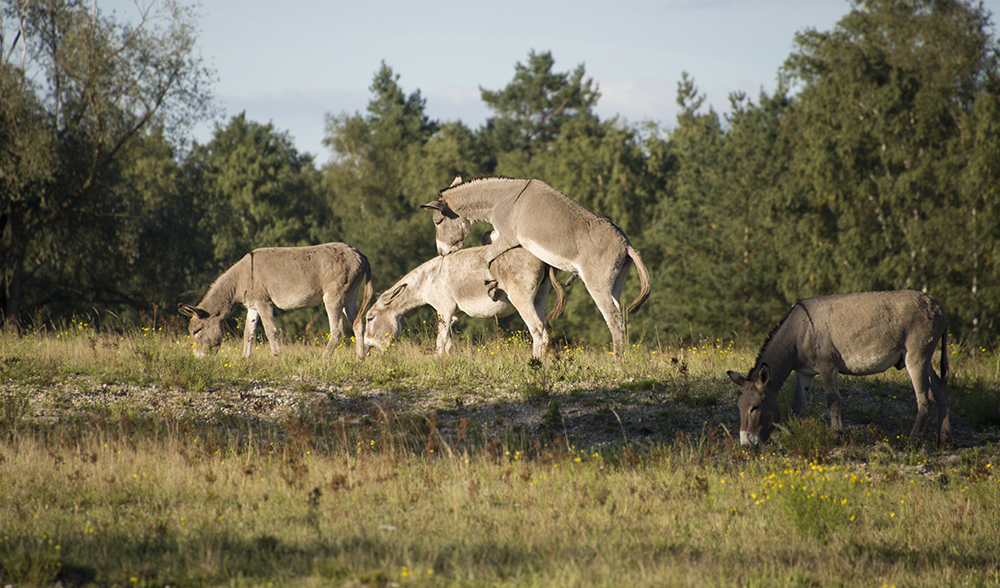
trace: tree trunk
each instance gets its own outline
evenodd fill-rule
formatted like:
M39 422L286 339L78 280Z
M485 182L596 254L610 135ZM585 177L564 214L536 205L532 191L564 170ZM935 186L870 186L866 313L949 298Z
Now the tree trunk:
M23 297L23 270L26 251L22 234L24 229L16 220L5 215L4 219L6 226L0 225L0 234L6 233L10 238L4 240L4 251L1 260L3 265L0 269L0 281L2 301L2 320L0 328L12 331L17 334L21 334L22 323L20 314Z

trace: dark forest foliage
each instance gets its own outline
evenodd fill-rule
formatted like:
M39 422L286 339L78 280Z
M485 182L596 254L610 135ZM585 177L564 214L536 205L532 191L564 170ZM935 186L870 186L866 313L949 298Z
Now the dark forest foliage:
M142 313L171 313L178 301L196 301L214 277L253 247L344 241L370 258L378 290L435 254L430 217L418 208L455 178L495 174L542 179L619 225L641 252L654 282L652 298L630 324L632 340L654 345L684 339L758 337L772 328L796 299L819 294L902 288L925 290L946 305L952 336L974 347L996 344L1000 303L1000 51L989 13L981 5L951 0L872 0L856 2L832 31L802 31L779 74L777 92L753 98L734 92L727 115L705 108L693 77L684 73L675 98L682 112L671 126L601 119L594 111L601 91L582 66L558 72L552 53L531 51L504 88L481 90L492 115L481 128L428 119L420 90L406 91L388 63L375 72L367 111L327 116L325 144L334 156L319 168L283 131L237 116L217 128L210 143L183 149L186 124L206 117L211 107L206 88L211 76L194 52L189 11L168 3L156 26L140 29L92 15L87 3L53 0L29 5L3 0L0 75L0 301L8 329L90 313L133 319ZM557 336L607 343L607 329L579 281L568 288L568 308L555 326ZM632 271L623 297L631 301L639 282ZM284 328L294 335L309 318L289 319Z

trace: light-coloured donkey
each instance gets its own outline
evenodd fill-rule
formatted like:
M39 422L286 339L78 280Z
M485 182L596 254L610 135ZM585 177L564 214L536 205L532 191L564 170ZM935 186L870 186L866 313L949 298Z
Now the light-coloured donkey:
M907 370L916 394L918 413L910 436L911 442L917 443L927 430L930 389L937 407L939 444L946 444L950 436L947 383L947 320L941 305L933 298L921 292L902 290L825 296L805 299L797 303L765 342L754 366L747 377L732 371L728 372L729 378L743 390L739 399L741 443L757 445L767 440L782 415L777 400L778 391L792 372L797 372L791 408L799 416L803 411L807 392L814 377L820 375L826 394L833 431L842 430L838 373L850 375L869 375L883 372L892 367ZM941 341L940 379L931 364L937 341Z
M621 310L620 297L629 266L634 263L640 279L641 292L628 308L629 315L635 312L647 301L650 292L649 275L638 253L621 230L607 219L597 215L561 192L538 180L499 178L482 178L463 183L458 177L453 184L439 193L439 199L421 206L433 211L438 251L444 255L461 248L475 220L493 224L492 243L485 250L483 256L495 280L492 263L505 251L520 246L549 265L578 274L603 316L611 332L615 354L621 356L625 345L625 317Z
M415 268L382 294L367 313L366 344L383 349L401 332L400 318L407 312L425 304L431 305L438 313L437 353L448 353L452 350L451 327L461 313L478 318L505 317L517 310L528 328L533 341L532 358L541 358L550 346L549 322L561 312L564 301L563 292L555 278L555 271L522 248L511 249L497 259L493 268L499 279L497 300L489 296L483 282L491 277L482 256L485 247L474 247L432 259ZM557 303L547 317L546 310L550 284L556 289Z
M247 308L243 357L251 355L258 318L262 321L273 355L277 355L279 348L273 317L273 308L293 310L325 305L330 325L330 339L322 356L328 357L343 335L342 312L353 325L358 361L365 358L363 310L372 298L371 271L367 258L353 247L342 243L328 243L309 247L260 248L250 252L217 279L197 307L179 303L179 312L191 318L189 327L196 355L201 356L218 349L223 337L223 322L239 303ZM363 278L367 282L359 312L357 297Z

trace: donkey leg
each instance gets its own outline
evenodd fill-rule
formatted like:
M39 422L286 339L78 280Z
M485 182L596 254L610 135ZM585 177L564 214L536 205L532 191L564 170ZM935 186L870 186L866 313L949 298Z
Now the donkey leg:
M620 302L621 295L631 260L623 253L618 262L618 270L614 277L614 281L603 288L591 286L588 282L588 276L581 275L585 285L605 319L612 336L613 348L616 358L620 358L623 354L627 341L626 323L625 314L622 310Z
M949 395L948 391L932 367L928 365L928 372L931 389L938 413L938 418L939 434L938 441L940 446L943 446L950 442Z
M451 338L451 327L457 318L454 314L455 310L454 309L441 312L438 316L438 332L436 344L437 353L441 355L450 354L453 348L453 344Z
M358 361L362 361L366 358L365 327L365 320L359 320L357 330L354 326L359 313L364 312L365 309L359 308L358 303L358 296L361 289L361 280L359 279L354 287L348 292L345 303L344 313L352 330L355 339L356 355Z
M546 319L547 315L548 297L550 286L548 279L548 272L546 272L542 282L538 287L535 293L534 300L534 307L535 313L540 322L540 330L537 353L539 358L543 355L550 349L552 344L551 339L552 331L551 326Z
M244 332L244 341L243 358L249 358L251 354L259 316L257 310L248 307L247 313L246 324Z
M813 375L806 375L800 372L796 372L795 387L791 403L791 408L796 417L801 418L806 402L807 393L815 376Z
M273 307L268 303L260 303L258 310L263 326L270 345L273 356L277 356L279 352L279 344L277 338L276 328L273 321Z
M910 377L915 392L917 403L917 416L910 435L910 441L914 444L918 444L927 432L927 421L929 414L929 403L930 379L928 372L932 370L930 363L930 355L924 356L908 356L906 368ZM947 408L947 398L944 404Z
M341 314L346 311L346 302L343 296L339 296L332 293L324 293L323 299L329 322L330 338L325 348L322 356L324 359L329 358L343 336L343 325ZM357 311L355 305L355 317Z
M512 287L509 282L506 286L508 298L519 314L527 327L532 338L532 358L537 359L542 358L548 349L550 342L550 334L546 326L545 321L548 287L534 289L522 284ZM546 297L537 296L544 288Z
M841 396L839 392L838 375L838 370L835 367L831 368L824 368L820 373L826 394L827 402L830 414L831 424L831 429L836 432L840 433L843 429L841 417Z
M612 335L613 350L616 357L621 357L624 352L625 342L625 324L619 301L613 296L610 290L599 290L590 286L584 277L584 283L603 316Z

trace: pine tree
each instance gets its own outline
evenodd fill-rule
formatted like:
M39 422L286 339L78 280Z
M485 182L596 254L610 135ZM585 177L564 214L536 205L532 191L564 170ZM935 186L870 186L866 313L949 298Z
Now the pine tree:
M796 265L795 282L785 288L803 295L862 290L909 288L925 290L940 298L953 316L952 328L964 333L976 319L967 295L972 274L982 277L984 257L970 254L969 235L982 235L982 226L972 221L973 202L982 195L968 193L961 183L975 151L983 147L969 140L976 132L976 114L978 102L996 96L1000 63L985 8L954 0L868 0L861 2L829 32L808 31L797 36L797 50L785 64L785 73L800 86L796 118L800 132L792 174L802 179L788 209L801 216L790 223L793 242L808 246L811 256L805 264L796 251L788 250L789 263Z

